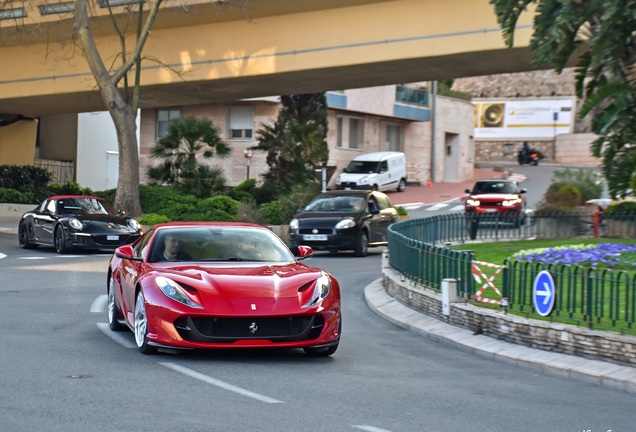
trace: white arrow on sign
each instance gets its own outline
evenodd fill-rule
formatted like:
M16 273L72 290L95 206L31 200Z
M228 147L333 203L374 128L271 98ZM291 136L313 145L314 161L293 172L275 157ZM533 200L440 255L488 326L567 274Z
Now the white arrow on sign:
M536 295L544 297L543 304L546 305L550 300L552 296L552 292L550 289L550 285L544 281L543 286L544 284L544 290L539 291L539 290L536 291Z

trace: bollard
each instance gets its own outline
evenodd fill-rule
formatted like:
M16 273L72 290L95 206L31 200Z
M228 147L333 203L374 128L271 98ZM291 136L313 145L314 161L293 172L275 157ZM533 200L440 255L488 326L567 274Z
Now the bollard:
M442 294L442 313L447 316L450 315L450 303L458 298L457 280L452 278L442 279L442 286L441 284Z

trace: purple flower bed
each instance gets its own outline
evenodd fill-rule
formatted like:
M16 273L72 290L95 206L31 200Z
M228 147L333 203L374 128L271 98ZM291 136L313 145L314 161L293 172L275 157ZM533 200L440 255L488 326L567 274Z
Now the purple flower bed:
M605 243L594 245L566 246L553 248L537 249L521 251L515 255L515 259L519 261L525 261L534 263L551 264L596 266L600 265L608 267L626 266L636 268L636 263L632 256L627 259L622 259L620 254L636 252L636 244L632 245Z

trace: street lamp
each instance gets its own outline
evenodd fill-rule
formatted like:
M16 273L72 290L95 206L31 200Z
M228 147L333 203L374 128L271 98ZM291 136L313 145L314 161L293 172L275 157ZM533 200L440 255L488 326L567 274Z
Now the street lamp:
M247 180L249 180L250 176L250 160L253 156L253 150L252 148L248 148L244 150L244 157L246 158L247 164Z

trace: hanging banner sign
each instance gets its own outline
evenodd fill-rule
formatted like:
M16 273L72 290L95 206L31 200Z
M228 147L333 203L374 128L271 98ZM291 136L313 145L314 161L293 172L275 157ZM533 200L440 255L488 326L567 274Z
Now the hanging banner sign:
M496 99L474 99L473 103L475 107L475 132L474 136L475 140L536 139L553 139L557 134L572 133L576 114L574 98L563 98L559 99L525 99L521 100L513 99L506 100Z

